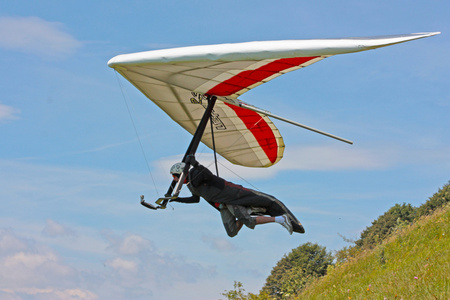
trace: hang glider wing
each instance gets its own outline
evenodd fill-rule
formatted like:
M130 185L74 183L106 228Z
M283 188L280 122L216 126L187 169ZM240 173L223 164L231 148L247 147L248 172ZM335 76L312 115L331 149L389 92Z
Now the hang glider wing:
M169 115L175 121L193 135L206 107L205 95L215 95L219 101L215 105L213 115L214 137L217 152L231 162L240 165L251 167L268 167L278 162L283 156L284 144L280 133L268 117L262 113L240 107L238 97L249 90L288 72L308 66L325 58L334 55L364 51L435 35L439 33L419 33L413 34L382 37L273 41L186 47L119 55L111 59L108 64L134 85L146 96ZM203 143L212 149L212 134L208 127L202 139Z

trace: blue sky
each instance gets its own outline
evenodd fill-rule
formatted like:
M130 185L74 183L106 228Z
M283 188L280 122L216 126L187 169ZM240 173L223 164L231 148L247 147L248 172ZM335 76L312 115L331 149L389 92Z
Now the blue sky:
M306 242L318 243L333 252L347 245L341 236L356 239L364 228L396 203L406 202L418 206L450 180L450 79L448 1L310 1L160 1L42 1L3 1L0 5L0 58L1 62L0 129L0 299L220 299L223 291L232 288L235 280L243 283L247 291L256 292L262 287L273 266L290 250ZM262 170L238 168L221 160L221 174L228 179L273 194L289 206L306 227L306 234L291 236L278 224L261 225L253 231L244 228L234 239L227 238L218 214L205 203L194 205L175 204L165 211L149 211L139 205L139 195L144 194L149 201L164 194L171 179L168 173L170 165L181 158L191 138L152 103L105 64L117 54L173 47L246 41L370 36L439 31L440 35L372 51L331 57L309 67L282 76L243 95L242 100L280 115L354 141L352 146L276 121L286 144L285 157L274 167ZM200 145L198 159L206 166L213 162L209 148ZM134 130L124 99L129 101L138 136Z

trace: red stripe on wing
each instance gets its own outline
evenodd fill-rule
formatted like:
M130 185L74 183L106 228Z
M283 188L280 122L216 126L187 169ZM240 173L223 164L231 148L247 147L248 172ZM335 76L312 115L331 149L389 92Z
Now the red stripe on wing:
M238 92L275 74L287 69L298 66L316 58L317 57L296 57L294 58L285 58L274 61L254 70L248 70L244 71L217 85L208 91L207 94L219 96L228 96Z
M236 106L224 103L232 109L243 122L247 128L254 136L272 164L276 162L278 154L278 144L274 134L272 130L265 120L257 113L253 111Z

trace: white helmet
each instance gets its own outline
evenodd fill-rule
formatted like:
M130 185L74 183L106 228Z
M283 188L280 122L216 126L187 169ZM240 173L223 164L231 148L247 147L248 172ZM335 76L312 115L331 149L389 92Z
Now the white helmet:
M174 164L171 168L170 170L170 174L174 175L174 174L178 175L182 173L185 167L185 163L181 162Z

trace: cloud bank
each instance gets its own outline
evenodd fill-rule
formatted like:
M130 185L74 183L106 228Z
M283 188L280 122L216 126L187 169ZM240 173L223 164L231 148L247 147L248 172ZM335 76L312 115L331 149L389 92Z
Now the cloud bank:
M37 17L0 17L0 47L6 49L23 52L28 54L32 54L48 58L63 58L68 56L75 52L83 44L63 30L63 25L58 22L50 22Z
M215 268L201 265L194 262L190 262L185 258L159 249L149 240L137 234L117 234L111 231L102 233L105 249L96 249L96 251L104 250L102 254L91 268L85 269L78 265L73 265L66 261L59 252L35 238L25 238L17 233L12 229L0 229L0 299L18 299L31 297L35 299L123 299L130 295L135 299L147 299L152 295L161 293L161 289L175 288L179 285L196 284L201 280L216 276ZM55 222L51 220L47 220L46 228L53 226ZM76 231L58 223L58 228L65 227L71 232ZM84 245L88 254L91 250L89 245Z
M270 178L276 176L276 173L284 171L331 171L354 170L376 170L383 169L394 163L398 157L398 153L392 150L386 151L379 149L348 148L324 146L293 146L286 149L283 159L273 167L265 168L263 173L260 168L250 168L234 165L219 156L219 162L220 176L232 180L240 177L257 179L262 178ZM171 165L179 160L183 156L181 155L161 159L156 165L159 174L168 174ZM213 154L204 153L198 153L196 157L199 162L207 167L211 170L215 170Z

